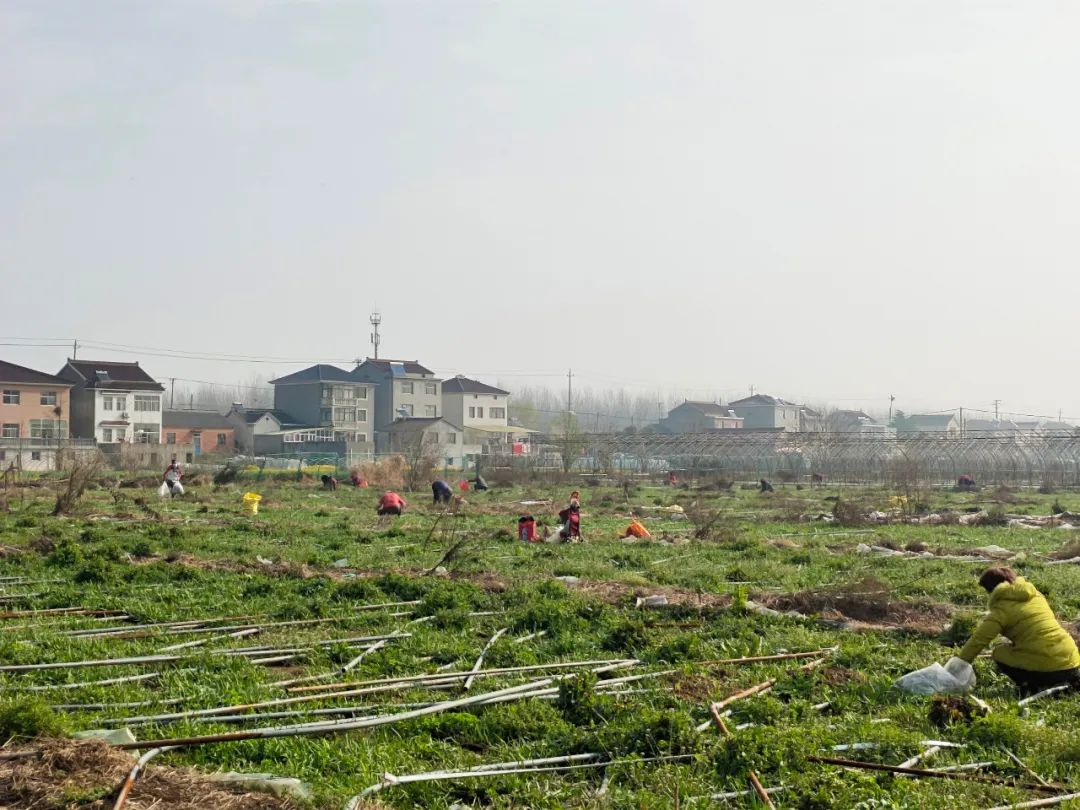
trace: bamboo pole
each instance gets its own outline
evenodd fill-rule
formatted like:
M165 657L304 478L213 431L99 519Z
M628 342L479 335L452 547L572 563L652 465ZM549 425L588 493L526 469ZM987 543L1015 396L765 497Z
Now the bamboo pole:
M1064 691L1071 687L1067 684L1063 684L1046 689L1031 696L1018 701L1018 707L1024 707L1051 695Z
M1053 791L1060 790L1061 786L1016 783L1010 780L953 771L916 769L874 763L827 757L809 756L806 761L822 764L828 764L857 769L870 770L914 776L944 778L1016 787L1036 791Z
M826 655L832 652L837 648L825 648L817 650L804 652L757 656L727 659L715 659L692 662L700 665L734 665L809 658Z
M545 760L525 760L519 767L509 767L515 763L496 763L491 765L457 771L435 771L402 776L385 773L379 783L370 786L347 802L344 810L359 810L362 800L387 787L425 781L437 781L488 776L554 772L592 768L605 768L625 764L637 764L646 762L686 760L693 755L669 755L668 756L641 758L629 760L606 760L601 762L587 761L574 761L574 756L546 758L550 760L570 760L564 764L538 765L531 767L527 763L539 763ZM577 757L596 757L602 755L584 754Z
M261 632L261 628L251 628L231 633L226 633L219 637L204 638L172 645L163 648L158 652L168 652L202 646L215 641L237 638L242 638L257 634Z
M95 686L114 685L114 684L145 681L154 679L160 676L161 672L153 672L140 675L120 677L87 682L82 682L71 684L56 684L22 687L13 687L17 690L30 692L49 691L56 689L74 689Z
M471 672L456 672L392 677L360 681L353 681L292 688L287 691L298 693L316 691L322 689L329 690L378 685L430 681L448 681L469 676ZM501 674L581 667L622 663L641 663L635 659L601 659L580 661L498 668L483 670L479 677Z
M34 664L8 665L0 665L0 672L19 672L85 668L99 666L110 666L133 665L152 663L165 663L196 658L206 654L223 657L256 657L269 653L295 653L308 652L317 648L341 643L356 644L382 640L386 636L371 636L343 639L333 639L313 643L312 646L293 648L275 648L271 647L230 649L206 652L193 655L157 654L110 659L95 659L67 662L46 662Z
M126 750L166 746L185 747L253 739L314 735L372 728L483 703L497 697L523 694L552 684L568 676L554 676L511 687L440 703L427 707L401 713L360 719L332 727L299 728L287 726L183 738L138 741L119 744L118 748Z
M735 791L709 795L707 798L714 801L724 801L732 799L745 797L757 793L752 790L745 790L741 791ZM766 791L769 795L786 790L786 786L778 786L771 788L767 788Z
M990 808L990 810L1020 810L1028 808L1038 808L1054 806L1061 804L1067 801L1080 799L1080 793L1071 793L1050 798L1017 803Z
M468 691L470 688L482 666L483 660L489 649L496 643L499 638L507 632L508 628L504 627L496 632L488 641L483 648L470 671L469 675L465 680L462 687L463 691Z
M755 772L752 770L747 771L747 777L752 789L762 803L768 808L775 810L775 805L771 800L768 793L764 788ZM727 739L732 739L733 735L720 713L717 704L713 704L710 709L713 719L723 735Z
M62 608L56 608L32 610L0 612L0 619L26 618L49 615L113 617L124 615L122 611L84 608L80 607L66 607Z
M121 810L126 804L129 795L139 774L150 760L164 752L171 749L168 747L158 747L150 750L140 756L122 784L116 800L113 806L113 810Z
M1050 786L1050 783L1033 770L1009 749L1003 749L1008 757L1026 773L1042 785Z
M263 708L267 708L351 697L361 694L371 694L370 690L363 689L341 692L311 694L246 704L239 704L175 713L107 719L101 722L108 725L138 724L223 715ZM627 662L618 662L592 670L599 673L627 666ZM629 682L621 679L611 679L605 683ZM375 687L381 691L387 687ZM569 676L555 676L559 679ZM392 683L388 687L394 687Z

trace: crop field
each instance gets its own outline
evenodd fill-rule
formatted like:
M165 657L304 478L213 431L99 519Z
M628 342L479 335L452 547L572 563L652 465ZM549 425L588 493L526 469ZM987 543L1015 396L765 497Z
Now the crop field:
M986 599L975 580L991 559L1012 566L1042 590L1066 625L1080 617L1079 531L1037 518L1080 511L1080 493L986 488L976 492L922 491L920 512L942 515L940 521L908 522L916 506L889 489L779 487L772 494L744 488L499 483L452 511L431 505L430 493L406 493L411 506L400 519L375 516L376 489L322 490L316 482L283 476L223 484L194 480L183 498L160 500L153 477L122 482L118 476L96 482L66 514L51 515L62 479L45 477L9 489L0 512L0 731L0 807L112 808L134 757L160 746L176 746L149 760L126 801L127 808L222 807L422 807L637 808L761 806L749 779L768 789L777 808L897 808L1000 807L1080 791L1080 696L1050 697L1021 707L1010 682L980 657L975 692L991 709L984 717L951 717L932 697L905 694L892 686L898 675L948 658L983 612ZM210 800L204 773L268 773L307 783L308 798L259 794ZM581 489L584 543L524 543L516 539L517 516L530 512L550 528L573 488ZM136 741L122 750L65 740L78 731L128 728ZM828 758L933 771L906 775L823 762ZM620 539L634 511L653 539ZM257 516L245 512L241 497L250 490L263 496Z

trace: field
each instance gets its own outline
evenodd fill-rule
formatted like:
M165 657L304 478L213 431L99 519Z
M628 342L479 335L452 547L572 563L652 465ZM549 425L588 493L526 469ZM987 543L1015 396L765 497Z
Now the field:
M1009 563L1044 591L1064 622L1080 613L1080 572L1074 564L1050 564L1080 532L1008 525L1004 515L1080 511L1080 493L986 489L972 494L930 489L919 496L933 513L987 509L986 525L864 524L865 512L901 507L890 490L777 487L777 491L537 483L496 486L449 515L415 492L405 517L378 520L373 489L324 492L313 482L284 477L228 483L194 482L183 499L160 501L151 478L98 483L65 515L50 515L61 480L44 478L8 491L6 511L0 511L0 606L0 730L12 750L36 751L46 744L32 736L128 726L140 741L199 737L272 727L385 716L539 681L528 698L448 707L367 728L184 746L155 758L131 794L128 808L203 806L153 802L154 772L177 766L298 778L312 787L308 806L337 809L384 777L579 754L575 769L389 784L355 807L751 807L754 798L714 799L715 794L746 791L753 771L781 808L994 807L1054 794L1017 787L1036 781L1010 755L1051 783L1080 784L1080 700L1050 698L1021 709L1009 682L980 658L976 693L992 707L987 717L941 725L931 721L931 698L904 694L891 686L900 674L948 658L983 610L986 596L975 585L990 545L1008 550ZM121 776L91 767L62 783L57 758L0 763L0 807L112 808ZM515 541L517 516L530 510L550 526L572 487L582 488L585 543L525 544ZM832 756L897 766L924 751L927 739L953 743L917 762L920 769L982 762L981 780L906 777L809 761ZM384 683L329 695L332 684L468 671L487 648L473 683ZM710 704L771 679L774 687L730 703L729 740L710 721ZM162 655L176 659L19 670L10 667ZM632 507L643 516L653 540L621 541ZM730 659L834 649L815 657L728 664ZM258 515L245 514L241 500L247 490L263 495ZM119 616L50 612L63 608L118 612ZM573 667L541 669L553 663L616 662ZM199 620L202 626L142 627ZM811 520L835 511L846 521ZM553 505L520 506L525 499L553 501ZM661 508L683 506L687 519Z

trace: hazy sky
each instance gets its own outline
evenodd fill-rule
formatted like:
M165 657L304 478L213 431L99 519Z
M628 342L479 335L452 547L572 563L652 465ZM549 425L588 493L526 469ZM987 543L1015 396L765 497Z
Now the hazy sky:
M1080 379L1071 366L1080 278L1075 269L1080 221L1079 5L1069 1L676 2L197 0L4 0L0 19L0 336L82 340L208 353L333 360L369 354L367 315L376 303L384 314L383 354L506 382L574 367L579 384L735 397L755 389L794 399L881 410L893 392L901 409L977 407L1080 415ZM288 363L255 366L86 350L103 359L138 358L154 375L220 381L294 370ZM55 372L67 354L63 349L0 347L0 357Z

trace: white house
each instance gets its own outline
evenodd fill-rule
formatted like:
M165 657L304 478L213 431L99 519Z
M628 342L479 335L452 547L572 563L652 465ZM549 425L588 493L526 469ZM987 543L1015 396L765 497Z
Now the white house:
M157 444L161 442L162 420L162 399L164 388L142 369L137 362L129 363L69 359L57 376L71 383L71 432L73 436L95 440L100 444L114 444L124 442Z
M482 445L505 445L514 441L516 435L530 432L510 425L508 415L510 395L508 391L459 375L442 383L442 404L444 419L463 428L469 452L479 452Z

